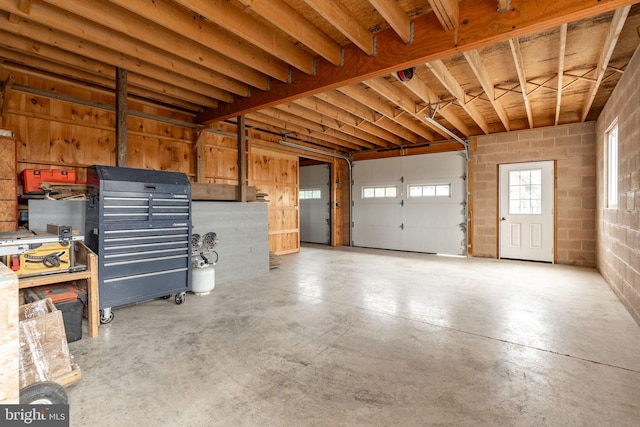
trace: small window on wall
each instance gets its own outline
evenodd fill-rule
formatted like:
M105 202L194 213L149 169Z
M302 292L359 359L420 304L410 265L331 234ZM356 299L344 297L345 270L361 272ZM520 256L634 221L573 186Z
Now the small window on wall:
M618 129L617 118L609 128L606 133L607 149L607 208L617 208L618 202Z
M428 197L451 197L451 184L435 184L433 185L409 185L409 198Z
M299 199L302 200L317 199L321 199L321 190L319 189L307 189L303 190L300 190Z
M396 198L398 193L397 186L374 186L376 187L370 186L372 187L363 187L362 191L362 195L363 199L380 198Z

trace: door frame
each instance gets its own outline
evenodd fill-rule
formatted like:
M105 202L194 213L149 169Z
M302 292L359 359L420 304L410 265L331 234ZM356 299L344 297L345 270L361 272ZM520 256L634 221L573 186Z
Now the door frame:
M552 263L557 264L557 160L531 160L519 162L500 163L496 165L496 179L497 183L496 202L496 231L496 253L498 259L502 259L501 254L501 212L500 208L501 202L501 191L500 170L500 166L510 165L514 165L522 163L533 163L552 162L553 168L553 180L552 184L553 190L553 216L552 220L553 228L553 252ZM534 262L538 261L530 260Z

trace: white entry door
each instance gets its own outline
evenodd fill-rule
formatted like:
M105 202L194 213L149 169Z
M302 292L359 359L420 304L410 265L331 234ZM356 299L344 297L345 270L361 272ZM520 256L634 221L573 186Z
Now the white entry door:
M304 242L326 244L330 244L330 168L328 164L323 165L301 166L299 171L300 177L299 181L300 191L299 197L300 203L300 240Z
M500 220L499 257L514 259L550 262L554 262L554 161L542 161L499 165L499 216Z

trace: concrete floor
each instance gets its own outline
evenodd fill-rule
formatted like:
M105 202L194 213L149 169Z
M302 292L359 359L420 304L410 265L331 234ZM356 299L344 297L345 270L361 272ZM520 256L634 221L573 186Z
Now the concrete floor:
M303 247L300 253L281 257L281 267L255 279L218 285L209 296L188 296L183 306L168 300L157 300L115 310L114 322L100 327L100 336L69 344L83 375L82 380L68 389L72 426L340 426L363 425L386 426L638 426L640 422L640 329L595 270L575 267L480 259L446 258L430 255L348 248Z

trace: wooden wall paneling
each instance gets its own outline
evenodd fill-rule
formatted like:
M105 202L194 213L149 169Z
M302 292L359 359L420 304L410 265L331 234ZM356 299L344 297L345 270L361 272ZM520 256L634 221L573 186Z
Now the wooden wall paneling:
M69 163L75 164L80 163L80 159L76 156L80 154L77 149L74 138L73 126L66 123L51 121L49 124L49 134L50 138L49 145L49 160L62 164Z
M250 143L249 154L249 184L256 187L257 193L267 193L269 220L269 246L271 251L277 254L285 254L299 251L300 246L299 239L299 218L298 197L299 175L299 156L274 150L257 147Z
M237 184L238 173L237 170L237 144L235 138L233 138L210 132L206 132L204 144L206 145L205 151L206 165L205 179L207 183L226 184Z
M17 201L17 186L16 163L16 140L13 138L0 136L0 232L16 231L18 224Z

